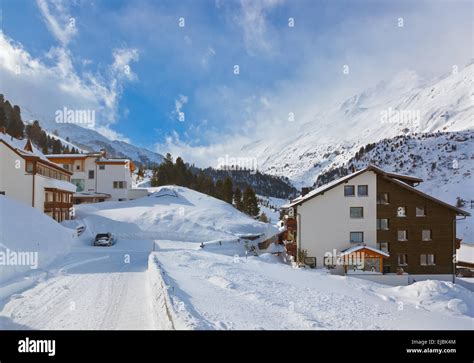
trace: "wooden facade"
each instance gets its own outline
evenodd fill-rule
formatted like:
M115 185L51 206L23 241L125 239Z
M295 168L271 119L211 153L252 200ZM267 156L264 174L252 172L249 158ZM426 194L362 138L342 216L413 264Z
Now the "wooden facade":
M45 188L45 192L44 213L47 214L57 221L59 222L71 219L71 215L70 211L73 206L73 193L55 188Z
M391 178L377 174L377 195L384 193L388 194L388 203L377 203L377 219L388 220L388 229L377 229L377 243L387 242L390 256L385 263L385 273L393 273L402 271L412 274L452 274L454 270L453 256L456 251L456 211L441 203L433 198L429 198L406 187ZM399 240L399 231L406 231L406 240ZM427 264L425 258L429 255L434 255L434 260ZM424 216L416 212L417 207L424 210ZM422 238L423 230L431 232L425 232L430 238Z

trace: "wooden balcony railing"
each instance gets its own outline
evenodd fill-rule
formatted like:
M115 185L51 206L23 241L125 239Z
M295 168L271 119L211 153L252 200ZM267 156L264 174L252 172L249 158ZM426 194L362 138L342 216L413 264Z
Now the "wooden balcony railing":
M64 209L65 208L70 208L74 205L73 204L72 202L45 202L44 205L44 209L49 209L60 208Z

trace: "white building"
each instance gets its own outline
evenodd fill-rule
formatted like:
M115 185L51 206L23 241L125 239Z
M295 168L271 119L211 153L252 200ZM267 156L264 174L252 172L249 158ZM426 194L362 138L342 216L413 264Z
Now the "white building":
M424 193L414 187L424 180L415 177L390 173L371 165L366 168L329 183L295 199L282 208L289 210L286 222L287 231L291 229L293 233L287 233L287 241L290 236L296 245L297 256L316 263L316 267L321 268L325 267L345 273L410 275L417 279L431 278L452 279L455 269L452 257L459 246L459 239L456 239L456 217L465 218L470 214L462 210ZM350 262L348 257L362 257L364 254L365 266L361 268Z
M71 218L71 211L73 194L76 190L76 186L70 182L72 173L50 161L28 141L16 139L7 134L2 130L0 134L0 194L5 195L40 210L58 221Z
M136 165L129 159L109 158L106 157L105 150L98 153L70 154L53 154L47 155L48 159L63 166L67 170L73 172L71 182L77 185L77 191L74 195L74 204L107 201L120 201L132 199L143 196L147 194L146 189L137 194L137 190L132 189L132 175Z

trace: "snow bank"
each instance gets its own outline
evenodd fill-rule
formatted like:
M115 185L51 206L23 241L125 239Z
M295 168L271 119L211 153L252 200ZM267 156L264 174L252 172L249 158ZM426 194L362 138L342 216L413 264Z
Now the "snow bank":
M149 256L148 263L147 278L151 288L151 296L153 308L157 315L165 317L159 320L162 325L160 329L174 330L177 329L190 329L177 313L177 310L185 311L182 309L176 309L172 302L168 291L169 287L165 282L156 257L156 253L151 253Z
M0 259L0 284L5 282L23 273L37 269L43 269L49 265L54 259L67 253L70 249L75 238L75 232L60 225L54 220L38 210L27 206L5 196L0 196Z
M461 286L449 282L432 280L417 282L412 285L381 289L377 291L382 293L382 294L398 301L415 305L417 308L430 311L449 312L458 315L466 315L474 318L474 293Z
M237 236L251 234L261 234L269 237L275 235L278 231L274 226L257 221L242 213L228 203L187 188L174 186L169 186L158 188L150 188L154 193L149 196L130 201L116 202L107 202L76 206L76 218L83 218L88 229L98 233L108 231L114 233L120 237L150 239L162 239L199 242L204 242L219 239L226 240L233 239Z

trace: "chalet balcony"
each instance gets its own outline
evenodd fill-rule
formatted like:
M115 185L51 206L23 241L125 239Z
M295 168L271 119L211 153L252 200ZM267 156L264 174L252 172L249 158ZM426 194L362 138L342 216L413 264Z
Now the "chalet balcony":
M56 208L63 209L68 209L72 207L74 203L70 202L45 202L44 204L44 208L45 210L58 209Z

